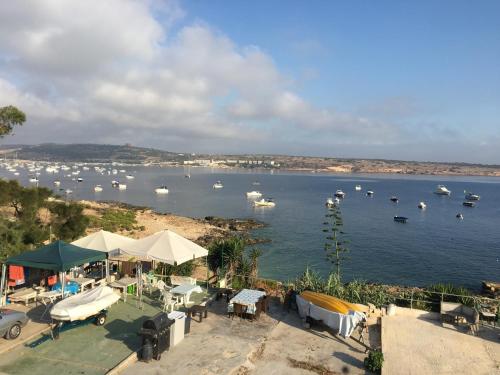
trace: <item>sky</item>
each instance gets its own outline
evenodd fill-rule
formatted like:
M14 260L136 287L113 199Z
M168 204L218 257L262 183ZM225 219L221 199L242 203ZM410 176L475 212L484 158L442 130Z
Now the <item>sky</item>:
M0 140L2 144L75 143L130 144L179 152L214 153L260 153L434 161L452 161L500 164L500 2L495 0L467 1L395 1L195 0L178 1L130 0L21 0L2 3L0 10L0 107L13 104L27 113L28 121L12 135Z

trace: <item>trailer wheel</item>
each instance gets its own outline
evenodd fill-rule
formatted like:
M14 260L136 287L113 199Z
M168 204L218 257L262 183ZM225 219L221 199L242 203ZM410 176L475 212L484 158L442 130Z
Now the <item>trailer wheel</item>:
M107 317L105 313L100 313L102 314L97 315L95 322L95 323L97 326L101 326L105 324L106 320Z

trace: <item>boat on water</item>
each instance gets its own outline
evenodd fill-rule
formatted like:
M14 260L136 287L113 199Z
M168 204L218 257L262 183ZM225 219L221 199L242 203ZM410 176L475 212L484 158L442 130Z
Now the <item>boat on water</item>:
M262 195L263 194L258 191L250 191L252 192L247 192L246 194L247 198L260 198Z
M125 184L123 184L119 183L118 185L118 189L121 190L125 190L127 189L127 185Z
M77 180L77 182L83 182L83 178L79 177L75 180Z
M398 197L394 196L392 196L391 198L390 196L390 201L395 202L393 203L398 203L399 201Z
M355 187L355 191L361 191L362 189L361 185L356 185Z
M463 220L463 218L464 218L462 213L457 213L456 216L457 219Z
M135 176L128 174L130 175L126 175L126 179L135 179Z
M394 216L394 221L397 222L402 223L406 223L408 220L408 218L403 216Z
M465 200L470 201L478 201L480 200L480 196L471 192L464 191L465 195Z
M61 183L60 180L56 180L52 183L56 186L60 186Z
M273 207L275 206L275 202L271 199L273 198L269 198L265 199L262 199L254 202L254 206L257 207Z
M255 180L252 184L252 185L257 186L261 185L260 184L260 182L256 181Z
M114 179L111 183L111 186L114 188L118 188L119 186L119 182L115 180Z
M340 204L340 199L336 197L334 198L329 197L326 201L325 206L329 208L332 208Z
M448 197L451 193L452 192L445 187L447 186L442 185L438 185L434 193L438 195L448 195Z
M185 174L184 177L190 179L191 177L191 175L189 174Z
M30 177L29 180L30 183L38 183L38 181L39 181L37 177Z
M168 188L166 187L168 186L162 186L155 189L155 191L156 194L168 194L169 192Z
M74 192L70 189L66 189L65 192L66 195L69 195L73 193Z
M471 201L464 201L463 204L463 206L470 207L474 207L475 205L475 203Z
M223 187L223 185L221 181L217 181L214 185L213 183L213 189L222 189Z
M416 206L420 209L424 209L428 206L424 203L426 202L419 202L418 206Z
M339 198L343 198L345 197L345 193L341 190L340 189L336 191L334 195L335 197Z
M94 191L97 192L102 192L103 190L102 186L101 185L97 185L94 187Z
M13 173L15 176L19 176L21 174L18 172L13 172Z
M372 190L368 190L366 193L367 196L373 196L374 192Z

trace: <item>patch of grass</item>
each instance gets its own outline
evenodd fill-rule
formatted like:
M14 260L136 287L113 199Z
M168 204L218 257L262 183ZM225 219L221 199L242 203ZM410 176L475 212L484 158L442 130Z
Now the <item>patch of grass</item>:
M123 230L129 231L136 230L141 230L145 227L141 226L137 226L136 215L135 211L131 210L122 210L110 209L105 211L99 219L99 217L91 216L90 218L92 227L101 228L106 231L115 232Z
M324 366L319 364L314 364L309 362L296 360L292 358L289 357L287 358L291 367L296 368L307 370L315 373L319 375L340 375L340 373L336 372L330 370Z

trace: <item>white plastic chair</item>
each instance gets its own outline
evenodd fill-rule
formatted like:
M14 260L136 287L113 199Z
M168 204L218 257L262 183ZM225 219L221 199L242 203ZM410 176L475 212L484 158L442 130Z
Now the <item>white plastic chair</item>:
M166 311L173 311L175 307L179 302L178 298L173 295L169 292L165 290L162 290L161 292L163 299L163 310Z

